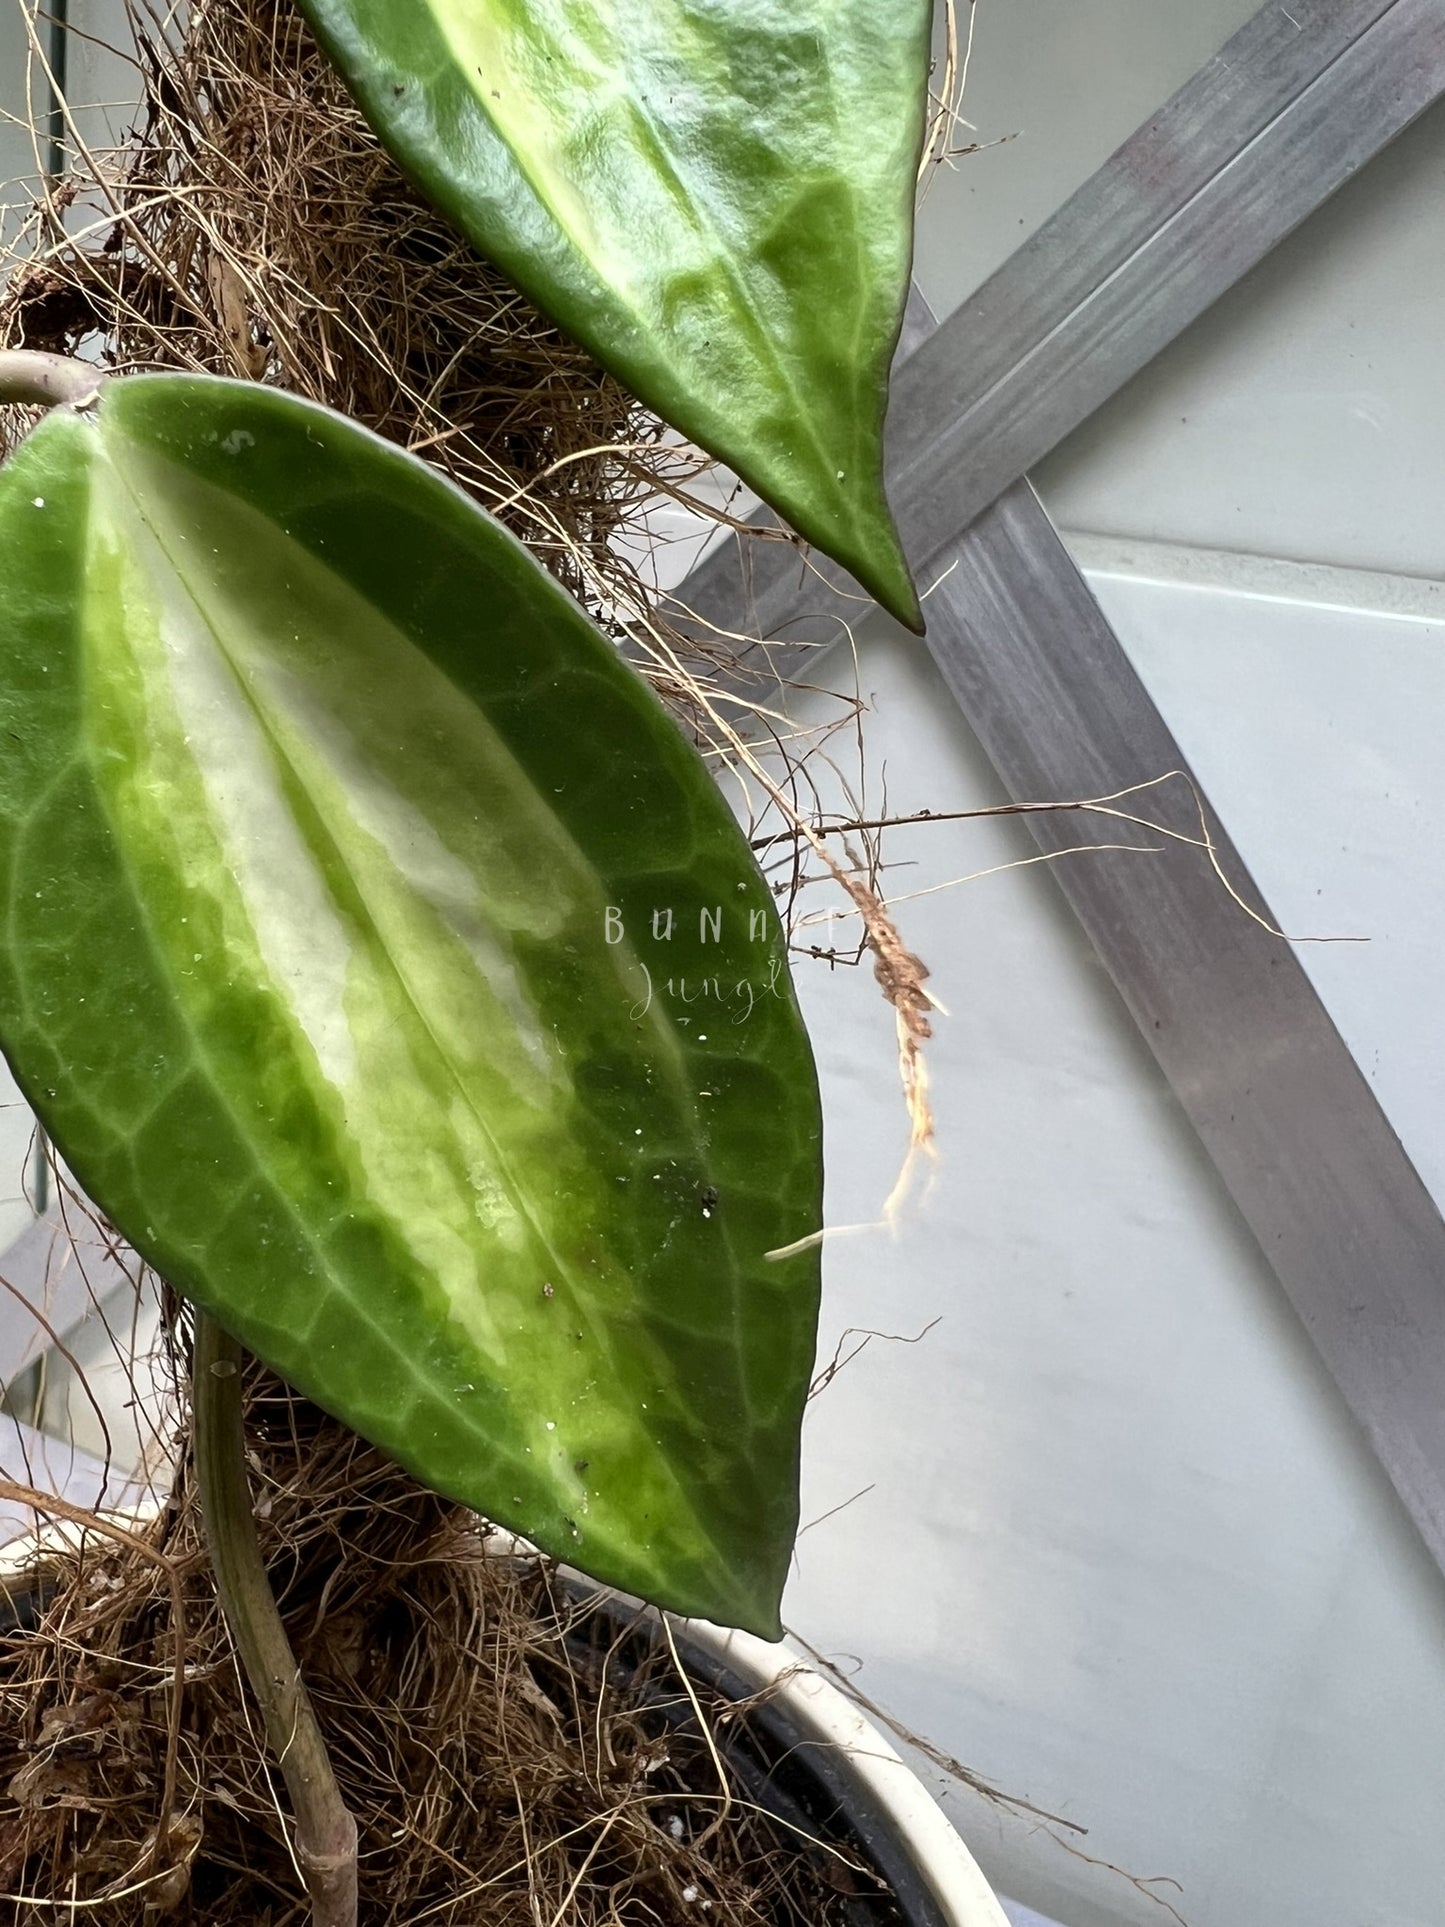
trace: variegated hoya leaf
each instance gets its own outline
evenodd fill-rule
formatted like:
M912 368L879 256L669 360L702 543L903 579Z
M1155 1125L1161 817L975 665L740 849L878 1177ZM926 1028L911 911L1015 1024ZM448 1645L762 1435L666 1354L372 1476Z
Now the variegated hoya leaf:
M433 202L550 315L666 420L731 466L802 535L842 563L905 624L922 629L919 606L883 492L882 434L890 364L901 324L912 250L913 193L926 109L931 0L481 0L300 0L308 17L376 131Z
M705 768L644 685L515 540L425 466L323 410L241 383L158 375L111 383L95 409L49 416L0 473L0 884L0 1043L76 1176L147 1260L296 1385L429 1482L603 1579L688 1611L772 1633L796 1521L798 1428L816 1331L817 1255L765 1258L819 1223L820 1126L816 1085L768 889Z

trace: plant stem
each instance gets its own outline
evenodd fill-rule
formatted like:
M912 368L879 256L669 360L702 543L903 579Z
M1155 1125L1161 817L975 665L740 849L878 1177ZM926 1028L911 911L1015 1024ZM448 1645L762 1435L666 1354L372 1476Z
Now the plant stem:
M64 405L81 409L93 401L105 380L104 372L90 364L63 356L32 350L0 350L0 402L54 407Z
M246 1470L240 1370L244 1355L240 1346L205 1314L197 1311L192 1371L193 1436L203 1518L219 1596L225 1619L264 1719L267 1736L278 1758L295 1813L295 1850L311 1898L313 1927L357 1927L357 1829L341 1797L315 1715L289 1644L261 1557Z

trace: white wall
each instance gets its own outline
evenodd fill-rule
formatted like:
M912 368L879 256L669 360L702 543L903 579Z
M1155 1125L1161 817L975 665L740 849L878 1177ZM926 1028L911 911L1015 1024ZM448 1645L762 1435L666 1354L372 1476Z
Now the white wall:
M1036 477L1061 520L1074 527L1438 578L1445 575L1445 387L1440 346L1445 295L1445 106L1436 106L1043 466Z

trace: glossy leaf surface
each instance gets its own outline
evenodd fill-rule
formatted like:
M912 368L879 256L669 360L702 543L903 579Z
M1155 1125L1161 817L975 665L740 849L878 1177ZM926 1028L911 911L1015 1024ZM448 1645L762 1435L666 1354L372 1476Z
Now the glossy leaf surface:
M663 418L731 466L801 534L837 559L907 625L922 628L918 605L883 493L882 430L889 368L901 321L911 258L914 184L926 108L931 0L503 0L301 0L305 11L375 129L432 201L537 303Z
M112 383L91 416L52 415L0 473L0 877L8 910L0 952L0 1038L23 1088L81 1182L156 1268L304 1391L432 1484L599 1577L686 1610L772 1632L796 1522L797 1433L815 1339L817 1255L764 1259L820 1222L820 1126L815 1081L768 890L713 781L649 691L519 544L421 464L324 411L239 383L159 375Z

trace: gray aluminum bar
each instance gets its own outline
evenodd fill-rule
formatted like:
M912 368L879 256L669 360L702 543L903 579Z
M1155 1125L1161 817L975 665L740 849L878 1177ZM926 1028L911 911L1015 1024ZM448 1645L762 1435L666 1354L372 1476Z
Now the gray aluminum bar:
M1263 9L927 342L897 365L890 425L890 486L909 557L924 580L938 573L938 557L987 505L1093 412L1445 90L1445 0L1293 0ZM821 581L847 582L834 568L806 569L786 544L724 543L678 590L678 602L725 630L817 640L838 635L836 612L859 609L824 595ZM832 623L798 625L822 606L835 611Z
M1445 1223L1292 950L1230 903L1206 859L1174 851L1153 861L1115 853L1054 867L1053 875L1100 955L1232 1195L1438 1563L1445 1567ZM1026 480L977 518L930 604L929 647L1012 798L1094 797L1186 767L1181 752ZM1041 848L1120 840L1118 822L1075 815L1026 819ZM1198 805L1182 782L1152 791L1147 812L1186 834L1199 835ZM1256 909L1269 913L1213 812L1209 823L1225 873Z

